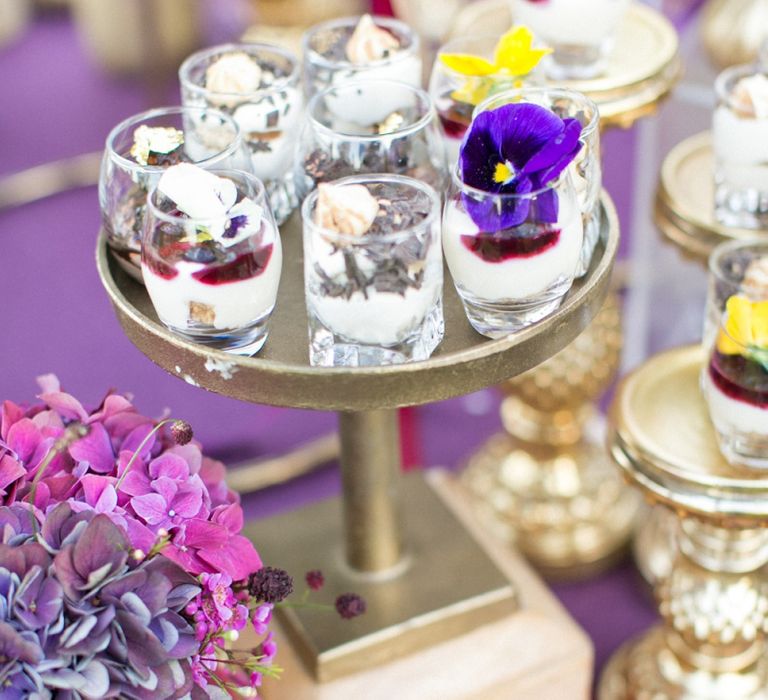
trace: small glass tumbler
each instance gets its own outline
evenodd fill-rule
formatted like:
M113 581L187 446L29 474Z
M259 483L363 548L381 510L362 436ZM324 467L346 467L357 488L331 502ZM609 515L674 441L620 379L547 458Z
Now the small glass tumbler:
M295 179L297 190L301 199L318 184L361 173L387 173L410 176L423 181L439 191L443 188L447 175L441 132L433 104L427 92L403 83L386 80L371 80L330 88L315 96L310 102L297 153Z
M758 229L768 227L768 100L765 81L768 81L768 68L749 65L729 67L719 75L715 83L717 103L713 116L713 147L715 158L715 213L718 220L727 226ZM746 86L758 82L754 93Z
M495 194L472 188L461 181L455 170L446 200L443 219L443 246L447 264L471 325L481 334L491 338L504 337L542 319L557 309L570 288L579 265L583 243L583 224L577 196L568 171L545 188L527 193Z
M710 347L716 336L729 298L735 295L743 295L754 301L768 298L768 241L755 240L733 241L720 244L714 249L709 258L709 274L706 307L703 331L703 342L705 347Z
M513 14L517 23L527 25L544 42L553 49L553 53L542 62L549 77L555 80L588 79L598 77L605 71L606 59L614 48L617 31L630 4L630 0L510 0Z
M716 333L709 347L708 361L702 372L702 387L711 419L716 431L721 452L732 465L749 469L768 469L768 296L758 302L738 294L728 299Z
M571 89L550 87L525 87L506 91L490 98L478 105L473 117L483 111L496 109L500 106L514 102L532 103L545 107L562 118L576 118L582 126L580 140L582 147L569 167L581 209L584 229L584 244L576 278L582 277L588 271L596 245L599 239L602 220L600 202L601 185L600 117L597 105L587 96Z
M395 19L377 16L372 18L377 28L388 31L399 43L399 47L389 52L387 56L378 60L356 63L351 62L346 54L347 45L361 17L348 17L329 21L310 28L303 36L304 88L307 100L331 86L345 85L350 82L385 79L403 82L419 88L422 82L422 63L419 37L407 24Z
M298 203L292 181L292 166L295 144L301 124L303 104L300 82L300 63L292 53L280 47L263 43L245 43L220 45L193 54L184 61L179 70L183 105L210 105L230 114L240 127L251 154L252 165L250 170L264 182L274 216L279 224L284 222Z
M311 364L326 366L370 366L394 364L428 359L444 336L444 326L442 305L443 267L440 239L440 197L431 187L415 179L394 175L359 175L335 181L333 186L362 185L377 199L380 208L372 227L360 236L346 235L317 224L318 190L306 197L302 208L306 304L308 313Z
M231 117L217 110L197 107L170 107L153 109L131 117L114 127L107 137L99 181L99 197L102 222L109 244L122 266L136 278L140 278L141 241L148 192L154 187L168 165L178 161L191 162L205 169L216 168L249 169L248 154L239 128ZM152 165L139 163L131 154L135 133L142 128L172 128L183 132L183 144L165 162Z
M187 339L207 346L241 355L252 355L260 350L267 338L269 319L275 305L282 264L282 250L280 236L261 181L248 172L223 170L212 173L235 183L237 191L237 207L241 214L214 219L195 219L180 213L175 203L156 188L149 195L142 253L142 270L146 288L160 321L173 332ZM243 210L260 215L260 226L253 226L253 233L215 235L216 231L237 230L242 224Z
M440 47L430 77L429 92L435 104L443 130L446 155L449 168L453 168L458 160L460 145L472 119L476 106L493 95L523 85L520 78L502 73L472 76L454 70L443 63L440 59L440 54L453 54L478 56L492 62L494 58L494 50L499 40L498 36L475 36L457 38ZM532 76L526 76L527 84L536 79Z

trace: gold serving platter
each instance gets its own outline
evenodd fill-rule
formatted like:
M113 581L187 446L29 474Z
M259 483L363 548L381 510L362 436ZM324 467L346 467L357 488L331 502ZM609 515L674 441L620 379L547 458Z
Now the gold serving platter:
M677 33L672 24L659 12L639 3L633 3L618 31L615 47L609 58L605 74L597 78L588 80L559 81L552 83L588 94L599 105L602 128L617 126L627 128L640 118L654 112L662 99L666 97L682 76L683 68L678 49L679 45ZM471 4L458 16L451 36L482 35L498 35L501 28L510 26L513 22L510 0L480 0Z
M729 227L717 221L714 211L714 184L713 180L714 158L710 132L702 132L683 141L673 148L663 162L655 201L655 221L664 236L685 254L704 262L716 245L728 240L748 240L765 234L758 230Z
M243 357L207 348L174 335L159 323L144 287L128 275L110 254L103 232L97 246L97 269L127 337L161 368L191 384L244 401L281 406L343 411L361 411L421 404L465 394L496 383L530 369L568 345L598 312L606 295L619 240L619 224L612 201L605 192L602 196L603 229L588 275L575 283L559 310L537 324L500 340L489 340L471 329L447 271L444 290L445 339L431 358L424 362L368 368L318 368L309 365L307 321L304 297L301 225L296 214L282 227L284 262L277 304L270 323L270 335L264 347L256 357Z
M613 457L629 478L643 488L653 499L676 509L718 520L747 521L768 516L768 479L758 474L742 472L728 464L720 452L699 383L699 377L706 353L697 345L675 349L656 355L624 379L618 390L610 412L609 442Z

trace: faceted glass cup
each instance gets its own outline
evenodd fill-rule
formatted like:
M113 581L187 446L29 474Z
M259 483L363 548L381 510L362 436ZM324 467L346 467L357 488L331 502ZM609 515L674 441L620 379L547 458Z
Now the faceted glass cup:
M232 118L218 110L198 107L170 107L153 109L131 117L114 127L107 137L99 181L99 199L103 226L110 246L123 266L135 277L140 277L141 240L148 192L154 187L168 165L144 165L136 161L130 154L136 130L143 126L150 128L176 128L184 134L184 141L178 154L180 160L193 163L205 169L218 168L249 169L249 159L239 128Z
M721 452L732 465L749 469L768 469L768 332L764 330L762 339L757 338L758 345L744 344L743 339L733 336L733 325L729 324L729 314L737 312L733 301L739 302L742 308L751 302L746 298L736 294L730 298L715 335L709 345L708 361L702 372L702 387L711 419L716 431ZM763 323L768 327L768 295L761 302L765 309Z
M242 355L255 355L267 339L269 319L275 305L282 264L282 250L280 236L261 181L248 172L217 169L214 174L232 181L237 189L238 202L246 198L261 208L261 226L248 236L236 235L232 240L211 234L213 230L225 230L242 217L235 216L218 219L197 219L181 214L174 203L155 188L149 196L142 252L142 270L146 288L160 321L173 332L187 339L209 347Z
M513 15L516 22L527 26L547 45L553 49L553 53L542 61L548 77L555 80L588 79L598 77L604 72L607 59L614 47L616 34L630 4L630 0L510 0Z
M432 101L426 92L403 83L386 80L370 80L330 88L315 96L310 102L297 153L295 179L298 193L302 198L318 184L361 173L388 173L412 177L423 181L441 192L447 175L440 127Z
M598 108L594 101L582 93L567 88L545 87L524 87L503 92L482 102L476 109L473 116L488 110L493 110L506 104L517 102L531 103L545 107L562 118L576 118L582 126L580 140L582 147L569 167L581 209L584 229L584 245L576 277L580 277L587 273L600 234L601 224L601 211L600 202L601 184L600 117Z
M302 207L306 301L308 314L311 364L327 366L369 366L395 364L428 359L444 336L444 326L442 306L443 266L440 242L440 197L427 184L408 177L375 174L353 176L334 182L336 186L363 185L379 200L383 216L381 224L360 236L344 235L316 223L317 189L306 198Z
M183 104L197 106L213 106L229 114L240 126L251 156L251 171L264 182L272 210L279 224L285 221L297 204L292 178L293 154L302 119L303 101L300 83L300 63L292 53L278 46L262 43L244 43L219 45L193 54L180 66L179 73ZM207 84L208 69L224 57L233 54L246 54L258 67L261 73L261 81L258 88L248 92L228 92L211 89Z
M308 99L332 86L341 86L353 81L382 80L400 81L419 88L422 82L422 63L419 37L408 25L396 19L376 16L372 19L376 25L392 34L400 43L399 49L383 59L362 63L352 63L345 55L346 43L352 35L361 17L347 17L318 24L307 31L302 39L304 84L305 94Z
M739 98L739 85L743 79L759 75L768 77L768 68L749 65L729 67L719 75L715 83L717 103L713 116L713 129L712 134L715 163L714 179L715 185L715 213L718 220L728 226L759 229L768 228L768 114L745 111L744 104Z
M571 286L580 262L583 244L583 224L578 200L568 171L558 180L541 189L529 193L495 194L472 188L461 181L455 170L444 208L442 237L445 258L470 323L481 334L491 338L504 337L544 318L556 310ZM505 228L501 219L514 211L519 224ZM482 210L482 218L471 214ZM553 202L557 213L553 217Z

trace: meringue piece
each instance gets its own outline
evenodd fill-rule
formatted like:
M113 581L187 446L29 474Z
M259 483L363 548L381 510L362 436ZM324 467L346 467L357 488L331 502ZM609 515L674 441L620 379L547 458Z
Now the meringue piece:
M237 198L237 188L231 180L217 176L189 163L180 163L165 170L158 183L158 190L175 203L177 208L191 218L212 220L225 218L228 211L234 204Z
M364 185L344 185L338 186L324 183L318 185L318 196L315 214L315 222L319 227L346 235L361 236L369 230L377 215L379 208L378 202Z
M751 261L746 270L745 275L742 281L742 287L745 293L752 299L759 300L768 298L768 256L762 256Z
M141 125L133 132L133 144L130 150L130 154L136 162L142 165L149 165L150 153L159 154L168 154L180 147L184 142L184 132L172 127L150 127L146 125Z
M369 14L364 14L360 19L346 46L346 54L349 61L354 64L364 64L384 59L399 48L400 44L397 38L388 31L377 26Z
M760 119L764 119L768 118L768 76L761 74L757 74L741 79L734 88L733 97L735 105L738 110L746 115Z
M212 92L247 95L259 90L262 76L262 71L259 65L245 52L234 52L225 54L209 65L206 71L206 88Z

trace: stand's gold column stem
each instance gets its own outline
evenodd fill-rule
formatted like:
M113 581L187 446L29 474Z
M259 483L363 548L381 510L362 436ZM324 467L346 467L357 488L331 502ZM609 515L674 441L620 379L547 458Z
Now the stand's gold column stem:
M356 571L371 573L380 572L393 567L400 561L402 554L402 537L400 525L399 475L400 469L400 438L397 412L393 410L339 412L346 554L347 563Z

